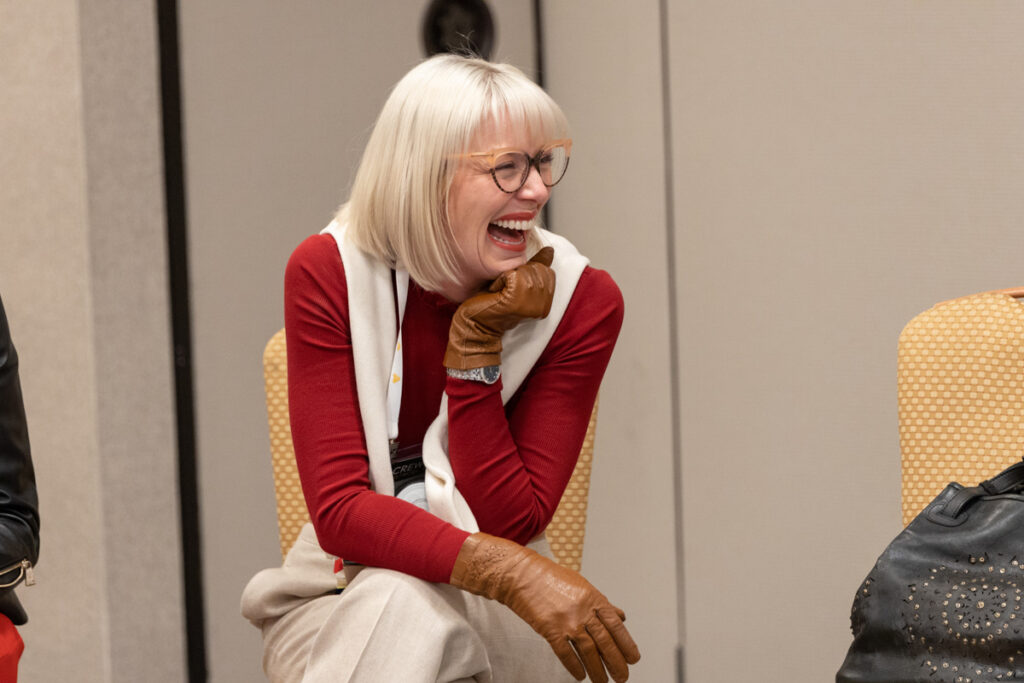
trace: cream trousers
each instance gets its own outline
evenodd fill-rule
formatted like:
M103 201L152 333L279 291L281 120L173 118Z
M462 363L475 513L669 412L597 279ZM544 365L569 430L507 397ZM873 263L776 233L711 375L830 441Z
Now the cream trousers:
M242 600L243 614L262 629L264 645L263 667L272 683L400 682L405 683L567 683L575 681L555 656L548 643L505 606L444 584L430 583L396 571L377 568L362 568L340 595L329 593L336 583L332 559L319 549L311 525L306 525L282 568L262 571L246 587ZM544 540L530 544L533 549L550 556Z

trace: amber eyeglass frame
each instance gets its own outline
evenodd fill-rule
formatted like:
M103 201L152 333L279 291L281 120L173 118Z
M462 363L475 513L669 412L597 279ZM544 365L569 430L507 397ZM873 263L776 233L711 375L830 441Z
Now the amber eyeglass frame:
M484 152L462 154L459 158L488 158L489 171L498 189L507 194L515 194L524 186L529 176L531 168L536 167L543 183L543 175L540 168L540 160L547 151L556 147L566 147L566 166L559 178L550 184L544 183L546 187L554 187L563 178L568 167L571 156L572 139L567 138L554 140L545 145L532 157L526 152L520 149L512 148L500 148ZM529 162L518 186L513 190L506 190L497 179L495 164L497 157L506 153L520 153L526 156Z

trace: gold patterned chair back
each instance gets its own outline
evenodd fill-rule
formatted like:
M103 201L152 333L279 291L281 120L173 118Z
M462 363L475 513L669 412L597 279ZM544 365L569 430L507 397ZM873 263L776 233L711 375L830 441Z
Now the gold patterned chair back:
M1023 288L980 293L940 303L912 319L901 333L898 346L898 404L902 475L902 511L905 526L952 480L972 487L1021 459L1024 454L1024 305L1017 299L1024 296Z
M272 337L265 348L263 359L267 409L282 559L292 546L302 527L309 519L295 460L288 413L287 368L285 333L283 328ZM551 548L559 563L579 572L582 557L597 411L595 403L582 449L573 474L546 533Z

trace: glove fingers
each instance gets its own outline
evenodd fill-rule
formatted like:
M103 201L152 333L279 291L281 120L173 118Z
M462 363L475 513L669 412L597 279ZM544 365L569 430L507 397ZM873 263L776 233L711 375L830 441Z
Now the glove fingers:
M554 251L552 247L548 246L539 250L529 261L542 264L545 266L550 266L553 260L553 255Z
M579 657L567 638L554 638L548 642L564 666L575 679L582 680L587 676Z
M549 266L554 251L547 246L529 262L498 276L488 287L488 291L499 295L495 300L504 312L511 313L521 318L542 318L548 315L555 286L555 273Z
M601 654L598 649L595 643L584 627L572 641L576 647L584 664L588 675L593 683L607 683L608 679L602 660Z
M538 283L541 290L554 293L556 276L554 271L549 268L538 269ZM541 318L546 318L550 312L553 296L550 295L544 298L544 306L538 317Z
M488 291L495 293L500 291L505 288L507 280L508 273L502 273L493 281L488 288Z
M640 652L629 632L619 617L621 610L613 607L604 607L597 610L598 617L614 640L617 647L629 664L636 663L640 658Z
M509 296L518 297L517 310L525 318L544 318L549 314L555 287L555 272L546 266L528 264L508 274L514 278L514 287L519 289L516 293L512 294L512 279L508 288Z
M627 663L616 643L604 626L598 619L594 618L587 623L585 628L595 644L612 678L618 683L622 683L628 679L629 674Z
M544 293L531 302L535 304L527 314L530 317L547 317L551 310L551 302L555 289L555 271L548 267L537 265L529 268L528 273L523 280L523 290Z

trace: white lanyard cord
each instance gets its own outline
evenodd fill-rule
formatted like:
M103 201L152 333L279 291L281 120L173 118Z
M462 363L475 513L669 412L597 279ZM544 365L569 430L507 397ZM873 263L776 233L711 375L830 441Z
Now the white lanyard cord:
M402 325L409 287L409 274L406 270L395 269L395 288L397 303L397 320L396 324L397 336L390 378L388 384L386 401L387 407L388 431L388 437L393 443L398 437L398 423L401 404L403 378Z

